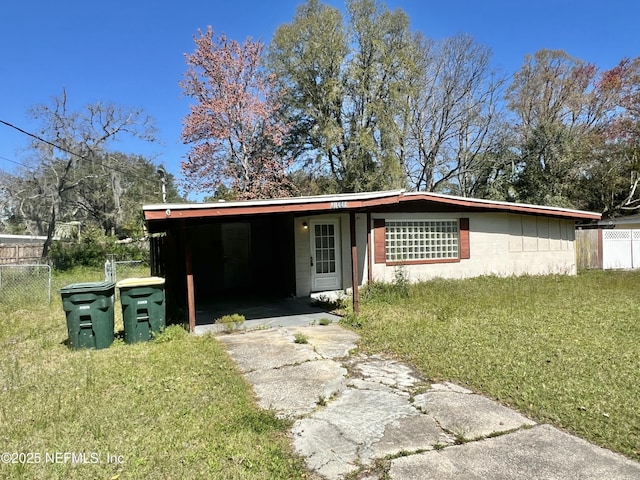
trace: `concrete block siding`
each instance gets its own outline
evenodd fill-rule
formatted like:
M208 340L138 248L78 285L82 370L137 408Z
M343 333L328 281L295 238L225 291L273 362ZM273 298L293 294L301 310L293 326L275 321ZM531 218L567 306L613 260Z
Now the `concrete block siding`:
M574 245L574 224L573 220L553 219L524 215L484 213L435 214L412 214L374 215L373 218L398 219L446 219L469 218L469 228L470 258L458 262L414 265L403 266L411 282L439 278L465 278L486 275L508 276L528 274L532 275L549 274L576 274L576 263ZM393 281L396 268L381 264L373 264L373 281Z
M419 281L437 278L466 278L484 275L508 276L513 275L576 274L574 220L520 214L484 212L480 213L461 212L456 213L372 213L371 219L400 220L428 220L469 218L469 232L470 258L448 263L434 263L402 266L410 281ZM349 214L337 213L314 216L300 217L294 222L297 296L308 296L312 291L310 258L311 254L310 229L304 229L304 223L309 225L312 220L338 219L340 223L342 290L351 289L351 272L349 222ZM356 214L356 230L359 284L366 284L368 276L368 254L366 214ZM372 262L372 276L374 281L393 282L398 266Z

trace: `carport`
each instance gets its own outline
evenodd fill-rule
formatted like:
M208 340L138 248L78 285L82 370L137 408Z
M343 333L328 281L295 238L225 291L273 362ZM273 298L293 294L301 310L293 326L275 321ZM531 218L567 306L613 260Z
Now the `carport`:
M295 283L292 215L286 213L266 216L244 216L240 218L205 218L186 221L153 223L151 238L151 268L153 274L165 277L166 281L167 306L170 312L187 308L192 332L195 326L195 315L197 310L218 311L212 306L228 304L230 300L237 302L243 298L260 298L267 303L274 299L290 297L295 290ZM193 297L190 303L189 296L190 292Z
M356 236L368 247L369 243L370 207L397 203L400 191L381 192L196 204L170 204L144 205L143 210L151 241L151 274L166 278L166 303L169 312L186 309L191 331L195 331L199 311L209 310L230 298L244 300L268 296L277 299L307 296L311 292L352 289L352 301L356 312L358 304L357 286L363 283L369 257L365 257L365 248L358 254Z

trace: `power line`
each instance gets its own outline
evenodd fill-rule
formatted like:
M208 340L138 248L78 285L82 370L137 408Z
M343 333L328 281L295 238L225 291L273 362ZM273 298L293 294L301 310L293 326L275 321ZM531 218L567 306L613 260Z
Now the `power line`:
M3 156L0 156L0 159L3 160L10 162L15 164L26 168L31 168L25 164L22 163L8 158Z
M64 152L79 158L88 162L94 162L107 169L111 169L125 175L131 176L144 181L148 180L148 178L137 175L134 173L125 171L115 166L110 165L106 165L102 162L100 160L94 159L93 160L47 140L33 133L27 131L15 125L0 119L0 123L13 129L38 141ZM0 157L13 163L29 168L28 166L12 160Z

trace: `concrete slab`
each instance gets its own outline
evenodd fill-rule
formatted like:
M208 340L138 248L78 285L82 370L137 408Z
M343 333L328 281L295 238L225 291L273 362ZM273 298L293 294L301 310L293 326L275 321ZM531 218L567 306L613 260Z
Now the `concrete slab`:
M197 302L195 334L200 335L211 333L216 334L225 332L225 325L215 322L222 316L236 313L244 316L246 320L240 329L244 331L249 331L259 329L298 326L305 326L317 324L324 319L332 322L338 322L341 317L328 312L323 308L313 304L314 300L310 298L279 298L255 296L238 298L238 297L223 298Z
M368 464L379 455L394 454L406 449L414 450L431 448L432 445L448 440L433 420L420 413L409 404L408 395L390 390L370 390L346 389L333 401L324 408L317 411L310 417L296 421L292 430L295 450L304 457L310 469L330 479L337 479L359 468L359 464Z
M448 388L444 389L440 387L415 396L414 405L422 410L426 414L433 417L444 429L466 440L471 440L485 437L496 433L509 431L523 427L535 425L533 421L514 411L494 401L482 396L471 393L461 393Z
M601 480L630 480L640 478L640 464L567 434L547 425L540 425L532 428L493 438L400 458L393 460L389 473L391 480L457 480L462 478L470 480L556 480L560 479Z
M420 386L427 385L423 378L418 375L413 369L397 361L377 356L365 357L367 356L360 356L352 359L352 377L360 377L372 382L377 382L405 392L409 392Z
M396 455L402 452L416 452L426 450L431 450L436 444L440 447L446 445L451 445L455 443L455 439L441 430L433 418L423 415L411 415L386 425L383 436L376 442L372 444L372 458L383 458L389 456Z
M273 410L280 418L295 418L312 412L322 403L336 394L344 387L344 379L348 371L334 361L328 359L307 362L297 365L293 365L267 370L256 370L246 374L247 380L252 383L260 406L265 409Z
M303 456L313 478L317 475L336 480L358 470L358 479L378 480L384 478L399 480L426 479L516 480L531 479L640 479L640 464L598 447L546 425L540 426L515 411L452 383L430 384L408 366L382 356L349 355L360 337L336 325L297 326L217 336L253 386L260 407L273 410L281 417L297 418L291 432L295 452ZM295 333L305 334L308 344L294 344ZM385 460L388 470L375 461L389 456L398 458ZM461 437L470 441L461 445L454 445Z
M324 358L328 358L337 359L347 357L353 349L357 348L358 335L337 325L333 324L332 325L296 326L290 327L286 329L291 335L302 334L306 336L309 344L317 354Z
M223 334L218 336L218 340L224 344L229 354L243 372L262 371L306 362L312 360L321 359L320 355L314 351L312 346L308 344L294 344L294 336L286 330L277 329L272 331L254 331L246 333Z

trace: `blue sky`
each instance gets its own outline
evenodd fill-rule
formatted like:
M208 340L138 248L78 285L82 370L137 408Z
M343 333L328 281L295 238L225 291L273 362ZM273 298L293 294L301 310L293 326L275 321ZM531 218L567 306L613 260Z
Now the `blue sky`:
M31 106L48 103L65 88L73 108L102 100L126 107L140 107L155 119L162 145L123 143L117 147L122 151L147 155L179 177L179 163L189 149L180 142L181 121L188 112L189 99L182 97L178 84L186 69L184 54L194 50L193 35L211 25L216 33L225 33L229 38L243 40L248 36L268 43L278 25L291 21L301 0L166 1L112 0L106 3L87 0L23 0L6 2L0 7L0 119L33 132L37 127L26 114ZM413 27L434 40L464 32L493 51L493 65L509 75L518 70L525 56L543 48L562 49L569 54L602 68L612 68L623 58L640 56L640 34L638 30L640 4L632 0L525 0L390 0L384 3L391 9L402 8L409 16ZM11 171L24 159L28 138L0 123L0 169ZM343 0L324 0L327 4L343 8Z

